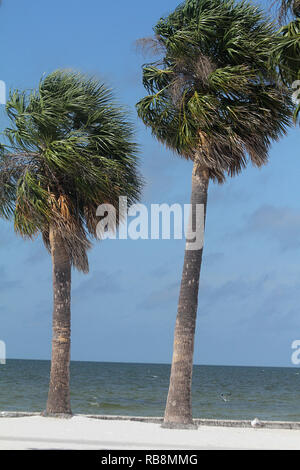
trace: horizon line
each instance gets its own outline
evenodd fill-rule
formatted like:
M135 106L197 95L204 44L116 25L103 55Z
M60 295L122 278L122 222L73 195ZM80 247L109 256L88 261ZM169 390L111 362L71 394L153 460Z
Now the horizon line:
M274 365L253 365L231 364L203 364L197 363L193 366L208 367L237 367L260 368L280 368L299 369L300 367L295 365L294 366ZM130 361L126 362L118 361L110 361L88 360L74 360L74 359L69 362L71 363L76 362L91 363L114 364L121 364L144 365L166 365L171 367L171 363L163 362L140 362ZM28 361L32 361L51 362L51 359L44 359L22 358L6 358L7 361L13 360Z

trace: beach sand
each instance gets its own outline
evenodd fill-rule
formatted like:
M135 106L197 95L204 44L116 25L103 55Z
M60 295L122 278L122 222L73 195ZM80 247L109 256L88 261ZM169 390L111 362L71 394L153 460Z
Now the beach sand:
M300 430L236 428L209 426L201 426L196 430L176 430L162 429L159 424L127 421L107 420L101 420L78 416L65 420L53 418L46 418L39 416L7 418L0 418L0 450L9 449L83 449L111 450L115 449L130 450L153 450L158 449L175 450L208 449L206 450L239 449L295 449L300 450Z

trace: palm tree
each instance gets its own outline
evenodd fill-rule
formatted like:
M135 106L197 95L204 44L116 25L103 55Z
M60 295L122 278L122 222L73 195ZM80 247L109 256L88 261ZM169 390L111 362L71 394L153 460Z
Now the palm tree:
M155 137L182 157L193 161L191 208L191 221L193 229L197 228L200 234L204 229L209 181L223 182L226 177L238 174L246 165L249 159L257 168L267 162L270 143L284 134L291 118L290 104L285 90L278 87L276 79L268 68L269 48L274 38L274 29L259 9L247 2L236 3L232 0L186 0L172 13L158 22L154 29L155 38L148 41L155 45L155 51L163 50L162 57L155 62L143 66L143 82L149 94L137 103L138 115L151 130ZM198 290L203 248L191 249L191 242L187 240L178 306L170 382L164 421L164 427L193 427L191 404L191 391L195 330L198 299ZM204 219L196 224L196 209L198 205L204 206Z
M132 125L127 122L125 111L115 103L109 90L96 80L72 71L57 71L41 79L38 90L29 92L13 91L6 107L12 125L4 131L10 143L2 153L0 172L4 183L0 195L2 215L14 217L15 232L28 239L40 234L46 247L51 254L53 267L53 331L51 368L49 392L45 415L71 416L69 380L70 346L70 318L71 266L85 273L89 270L87 252L91 245L91 237L97 238L96 226L100 219L96 215L97 207L103 203L110 203L116 208L118 221L122 215L119 210L119 196L127 196L129 204L139 199L141 180L137 170L136 145L133 141Z

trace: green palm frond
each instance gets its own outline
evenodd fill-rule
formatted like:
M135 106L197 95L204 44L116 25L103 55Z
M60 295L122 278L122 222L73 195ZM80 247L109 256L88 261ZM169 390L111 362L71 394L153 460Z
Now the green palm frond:
M14 217L15 230L24 237L32 237L41 232L46 246L49 248L49 225L54 224L59 230L74 266L84 271L88 271L87 250L90 246L89 237L96 237L96 227L97 223L96 210L99 204L110 202L118 210L119 196L127 196L129 205L139 199L142 181L137 169L137 147L133 140L133 129L127 118L125 110L114 102L111 90L96 80L79 73L59 70L41 79L37 90L28 92L11 91L6 107L12 125L4 131L9 143L0 160L0 182L4 180L0 192L0 215Z
M279 68L280 76L283 82L287 86L292 87L294 82L300 79L300 18L296 19L280 29L279 33L280 35L277 40L272 49L272 55L271 59L273 64ZM296 107L294 115L294 120L296 121L299 114L299 108Z
M271 49L271 62L273 66L278 67L281 79L285 85L290 87L292 93L292 88L295 81L300 79L300 0L278 0L273 3L278 7L278 17L281 25L285 22L286 24L280 28L278 37L275 43ZM294 121L296 122L299 116L299 106L295 106L294 117Z
M150 127L155 137L182 156L192 159L201 155L202 163L209 171L210 177L220 182L224 181L226 174L233 175L239 172L245 165L249 156L254 165L260 166L267 161L268 151L272 141L283 135L291 122L292 109L289 91L278 83L278 78L274 68L269 66L270 47L274 47L279 37L273 24L264 15L260 9L250 3L231 0L186 0L172 13L158 22L154 29L155 40L164 46L162 56L156 63L146 64L143 68L143 82L148 94L137 103L137 113L145 124Z

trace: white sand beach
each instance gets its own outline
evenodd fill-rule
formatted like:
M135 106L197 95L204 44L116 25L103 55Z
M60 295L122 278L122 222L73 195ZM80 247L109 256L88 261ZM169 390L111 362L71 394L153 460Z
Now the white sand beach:
M0 418L0 450L45 449L80 449L85 450L89 449L106 450L120 449L125 450L153 450L157 449L178 450L204 449L208 450L239 449L295 449L300 450L300 430L239 428L200 426L198 430L176 430L162 429L159 424L127 421L107 420L101 420L89 418L82 416L75 416L71 419L65 420L35 416L30 417L6 418Z

